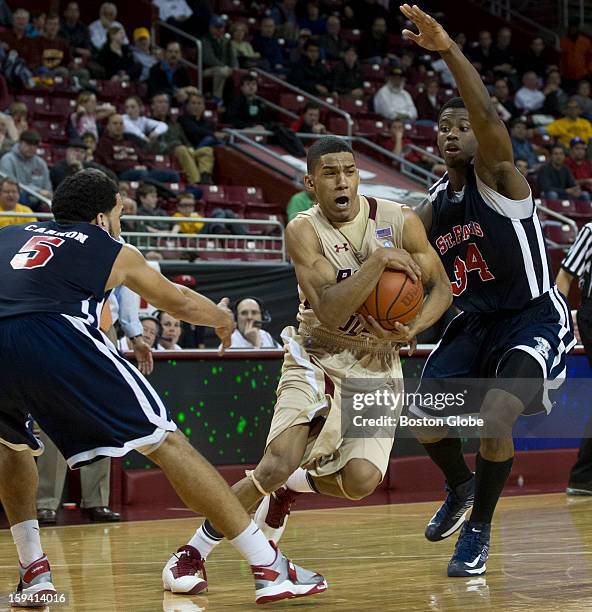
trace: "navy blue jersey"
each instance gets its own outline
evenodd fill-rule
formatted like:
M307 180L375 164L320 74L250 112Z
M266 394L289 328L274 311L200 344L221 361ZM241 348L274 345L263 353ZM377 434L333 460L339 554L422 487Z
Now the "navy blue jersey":
M433 213L430 242L440 256L452 285L455 305L464 312L493 312L507 310L521 310L532 300L548 292L552 285L549 263L541 226L536 213L536 207L532 201L533 214L525 219L510 218L495 210L487 203L479 192L473 165L468 168L464 193L460 198L452 192L447 174L431 188L429 197L432 203Z
M15 316L32 313L59 313L83 318L87 324L98 328L102 303L105 298L105 286L115 260L122 246L100 227L89 223L62 225L52 221L9 226L0 230L0 320Z

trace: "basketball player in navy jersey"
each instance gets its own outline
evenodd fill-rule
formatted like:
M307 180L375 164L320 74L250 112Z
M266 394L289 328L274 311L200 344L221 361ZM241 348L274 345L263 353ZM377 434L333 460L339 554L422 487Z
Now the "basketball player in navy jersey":
M216 470L194 449L177 429L164 405L146 379L120 355L99 328L100 312L112 288L124 284L156 307L192 324L212 326L226 349L235 325L224 300L219 306L203 296L170 281L150 267L136 248L118 243L122 202L115 183L99 170L86 169L62 181L51 203L55 221L9 226L0 231L0 421L0 500L8 518L19 557L20 582L18 589L20 601L29 606L38 605L55 594L48 559L42 551L36 514L37 472L33 456L42 453L42 445L31 431L32 416L58 447L72 469L106 456L121 457L134 448L158 464L187 506L210 517L251 565L256 584L256 601L260 603L322 592L327 588L323 577L293 565L265 539ZM194 594L206 589L202 560L193 548L182 546L163 570L164 588Z
M429 389L430 379L463 378L491 378L483 398L464 412L479 412L484 422L474 476L464 461L460 439L449 432L420 432L419 436L429 455L445 474L448 497L430 521L424 535L434 542L448 537L463 527L448 567L448 576L471 576L485 574L493 512L511 469L514 452L511 426L522 412L551 407L545 399L545 384L556 380L555 387L565 376L565 355L575 344L568 310L551 277L542 231L528 183L515 167L509 135L494 107L479 74L438 22L415 6L401 5L401 12L417 27L419 34L404 29L403 37L430 51L439 52L457 82L461 97L452 99L441 108L438 124L438 145L447 165L447 172L429 191L429 197L418 211L432 243L441 258L452 285L455 305L463 312L451 323L427 362L422 376ZM447 413L414 406L412 416L445 417ZM472 505L468 523L464 519ZM528 385L516 379L530 379Z

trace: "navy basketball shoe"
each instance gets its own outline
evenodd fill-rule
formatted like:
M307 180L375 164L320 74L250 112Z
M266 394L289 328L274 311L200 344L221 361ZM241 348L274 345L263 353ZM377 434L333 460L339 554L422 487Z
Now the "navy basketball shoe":
M490 537L490 524L486 523L479 523L467 522L463 526L456 544L454 552L448 566L448 577L467 577L484 574L486 571L486 563L488 556Z
M428 524L425 531L425 537L431 541L439 541L448 537L458 530L462 525L465 520L466 515L473 505L475 477L473 476L467 481L452 488L446 483L445 488L448 494L444 502L431 519Z

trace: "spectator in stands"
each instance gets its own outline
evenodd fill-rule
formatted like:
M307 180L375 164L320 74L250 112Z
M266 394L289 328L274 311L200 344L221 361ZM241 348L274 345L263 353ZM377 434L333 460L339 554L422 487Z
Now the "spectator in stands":
M304 190L293 195L288 202L286 209L288 223L301 212L308 210L315 204L314 199L314 193Z
M577 94L573 97L579 104L582 112L582 116L588 120L592 120L592 107L591 86L590 82L586 80L583 80L578 83Z
M146 315L141 315L140 320L142 325L143 331L142 335L143 339L150 348L155 349L156 345L161 333L161 327L160 322L157 317Z
M510 126L510 130L513 153L515 158L520 158L525 159L530 167L535 167L538 163L538 158L533 146L528 138L527 124L522 118L516 118L511 121Z
M136 63L142 66L142 70L139 79L142 83L148 79L150 70L153 66L159 62L159 58L162 54L162 50L157 47L152 48L150 33L148 29L144 27L140 27L135 29L133 33L134 45L131 46L131 50Z
M576 99L571 98L564 110L565 117L556 120L545 127L548 134L555 137L559 143L566 147L568 147L572 138L580 138L587 142L592 138L592 123L586 119L581 117L581 109L579 104Z
M293 68L288 78L289 82L303 90L317 96L328 96L331 90L330 76L326 67L320 59L320 50L318 42L313 39L308 39L304 46L304 54L298 62Z
M159 321L161 326L161 333L155 348L155 350L182 350L182 347L178 343L181 333L181 322L168 313L160 311L155 311L155 314Z
M234 22L231 27L231 41L234 52L241 68L247 69L259 66L261 57L260 53L256 52L248 39L248 25L244 22Z
M300 29L299 35L297 43L294 47L290 49L289 54L289 63L292 67L300 61L305 54L304 48L309 39L311 39L312 35L309 29Z
M525 159L515 157L514 161L516 167L519 171L525 178L528 177L529 171L529 164L527 160Z
M47 17L42 35L38 37L27 45L27 50L23 53L28 65L32 70L37 71L43 66L56 70L58 67L62 70L57 76L70 76L66 67L70 61L70 50L68 42L58 36L60 25L60 17L55 13L50 13ZM52 61L51 65L47 62L48 59Z
M187 31L186 26L188 21L194 13L186 0L152 0L152 4L158 8L159 12L159 19L168 23L174 27ZM169 32L163 28L162 32L169 36Z
M136 63L131 48L126 42L125 32L122 26L115 25L110 27L107 33L107 41L100 50L97 56L97 61L104 69L106 78L112 80L127 81L136 80L140 77L142 69L141 65Z
M216 127L214 123L203 119L203 114L205 110L205 102L201 94L191 94L186 104L186 114L179 118L178 122L173 121L170 115L170 103L167 94L157 94L152 99L151 108L153 117L159 121L166 123L168 130L160 137L159 142L162 148L159 152L167 154L173 153L184 171L190 184L211 184L214 164L214 152L212 147L219 142L216 133ZM190 132L193 138L187 137ZM188 132L184 131L187 125Z
M261 328L264 308L261 301L250 297L246 297L238 301L234 308L237 325L237 329L232 333L231 342L231 349L274 349L280 347L270 334Z
M390 120L398 118L413 121L417 120L417 110L413 101L409 93L404 89L405 79L400 68L394 67L389 70L385 85L379 89L374 98L374 106L375 112Z
M506 78L498 78L494 84L494 95L497 100L508 112L512 118L517 117L521 114L514 103L510 94L510 89Z
M586 35L580 31L578 18L570 19L569 27L565 35L561 37L560 41L561 53L561 72L563 76L567 81L571 81L571 85L575 86L576 82L589 77L592 73L592 40Z
M522 78L522 87L516 93L514 100L516 107L526 113L531 113L541 110L545 100L545 96L539 87L539 82L536 73L532 70L525 73Z
M25 45L29 42L26 38L26 32L30 17L29 12L23 8L17 8L13 14L13 21L12 28L0 32L0 43L2 43L8 47L8 49L15 49L21 56Z
M528 51L520 56L518 63L518 68L520 73L524 73L528 71L533 71L541 79L545 77L548 65L552 64L551 57L543 38L537 36L532 39Z
M101 5L99 12L99 19L91 23L89 27L91 42L95 50L98 51L108 42L108 32L111 27L116 26L120 28L124 31L124 36L122 44L127 45L129 44L123 25L116 20L117 14L117 9L116 5L110 2L106 2Z
M478 42L468 50L468 55L476 69L482 76L486 77L492 75L495 62L495 55L491 33L486 30L481 30L478 35Z
M177 210L173 215L173 217L188 217L201 218L204 216L195 211L196 205L195 196L189 192L185 192L179 195L177 203ZM186 234L198 234L204 227L204 222L194 222L184 221L176 224L171 231Z
M371 29L365 31L361 38L358 46L358 50L360 58L364 63L379 64L386 63L389 55L389 48L386 19L382 17L377 17L372 24Z
M326 25L326 32L319 39L319 43L323 51L325 59L332 61L337 61L343 58L345 53L348 48L348 42L340 35L341 29L341 23L339 17L332 15L327 18Z
M36 38L41 36L44 30L45 25L47 17L47 13L42 10L34 10L31 14L30 22L27 26L26 33L27 38Z
M209 31L202 41L203 47L203 53L204 77L213 77L213 95L219 103L223 98L224 88L227 78L231 75L233 70L239 68L238 60L231 41L225 37L225 29L226 23L224 19L218 15L214 15L210 20Z
M32 209L28 206L19 203L19 186L17 182L10 178L0 178L0 212L4 212L33 213ZM0 216L0 228L7 226L36 221L36 217L16 217Z
M193 89L189 75L186 69L180 64L181 54L181 48L178 42L172 41L167 44L163 60L153 66L150 70L148 80L148 92L150 96L154 95L161 92L169 94L170 99L181 105L187 100L188 91Z
M158 206L158 194L155 186L150 184L142 183L136 191L136 197L138 204L138 208L137 212L138 216L168 217L167 213ZM155 221L138 221L136 231L141 232L147 232L154 233L171 231L172 224L162 221L153 220Z
M23 131L18 142L14 145L11 151L5 154L0 160L0 170L23 186L36 190L44 197L51 198L52 190L47 164L42 158L36 154L38 145L42 141L39 133L33 130ZM27 193L21 192L21 201L31 205L35 210L36 204Z
M13 121L17 131L19 137L25 131L29 130L28 121L28 110L26 105L22 102L16 102L12 103L9 108L8 112Z
M582 190L575 180L569 168L565 163L565 153L562 145L555 145L551 151L551 158L550 162L545 164L539 169L537 177L537 183L542 196L551 199L575 199L590 200L590 194Z
M122 194L120 189L120 193L122 197L123 215L129 215L134 216L138 214L137 208L137 204L135 200ZM128 220L121 219L121 230L124 232L137 232L136 226L137 222Z
M81 139L71 139L66 150L66 157L53 165L50 171L50 177L54 191L64 179L84 168L95 168L100 170L109 175L115 182L117 178L113 172L107 168L91 160L87 160L87 147Z
M240 84L240 95L233 100L228 108L225 120L235 128L240 129L252 128L256 130L265 130L264 126L268 119L268 115L266 110L261 101L257 99L257 80L256 76L247 73L241 77Z
M298 39L299 33L298 21L295 10L297 0L278 0L270 11L270 17L273 19L276 26L277 35L292 43Z
M515 63L515 57L511 45L512 33L509 27L503 27L497 32L496 43L493 49L493 71L495 76L500 77L508 77L516 72Z
M305 105L303 114L299 120L295 120L291 125L291 129L295 132L310 134L316 134L320 135L328 133L325 127L320 121L321 109L316 103L310 102ZM307 140L303 144L311 144L311 141Z
M137 96L130 96L125 101L125 109L126 113L123 115L124 129L124 135L134 141L134 138L140 147L147 148L153 152L149 145L156 143L160 137L167 132L168 126L165 122L159 121L142 114L143 106L141 99Z
M179 175L176 171L152 168L148 169L144 163L148 161L143 151L130 140L124 137L124 125L122 115L114 114L109 117L106 131L100 138L96 151L96 161L116 173L119 178L126 180L140 180L151 179L163 182L179 182Z
M561 88L561 76L558 70L553 69L548 72L543 92L545 96L545 100L542 111L543 113L557 117L561 116L568 102L568 96L565 91Z
M262 18L259 34L255 36L253 44L254 49L259 52L263 60L267 61L267 65L262 68L274 71L282 71L284 68L284 58L281 46L275 34L276 27L273 18L269 17Z
M389 19L389 11L384 7L385 2L380 2L376 0L348 0L344 9L344 13L348 21L348 28L357 28L363 31L369 30L377 18Z
M312 35L316 37L320 36L326 32L326 20L321 15L319 6L317 0L309 0L306 4L305 10L306 14L299 21L299 27L310 30Z
M82 134L81 139L86 147L86 152L85 161L93 161L98 141L94 134L90 132L86 132Z
M80 10L77 2L68 2L63 15L64 19L61 24L58 36L67 42L70 48L71 53L86 60L90 59L91 49L90 33L88 27L80 21Z
M99 133L98 128L98 122L108 117L116 112L116 108L111 103L103 103L97 106L97 99L95 94L91 91L83 91L78 96L76 103L76 111L70 115L67 132L73 137L77 137L81 138L83 134L90 133L98 140Z
M362 70L358 60L358 56L354 46L350 46L345 49L342 61L335 65L332 71L331 75L333 91L342 96L350 96L355 99L362 99L364 96L364 80Z
M438 96L439 88L438 81L435 79L431 79L426 82L424 89L416 98L415 102L417 110L417 116L419 120L437 123L439 111L441 106Z
M14 145L17 141L19 137L15 124L11 116L0 112L0 157L11 150Z
M566 158L565 163L570 170L577 184L585 191L592 192L592 160L586 158L587 144L582 138L575 138L571 139L569 156Z

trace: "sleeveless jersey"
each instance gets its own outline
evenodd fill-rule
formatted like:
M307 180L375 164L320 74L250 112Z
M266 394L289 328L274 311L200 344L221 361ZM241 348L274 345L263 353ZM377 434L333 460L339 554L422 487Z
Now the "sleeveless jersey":
M447 173L428 190L433 212L430 242L441 258L452 285L455 306L466 312L493 312L507 310L521 310L532 300L548 292L553 284L541 225L536 213L536 207L533 200L533 215L524 219L516 219L505 216L488 205L479 192L473 165L468 170L463 199L456 199L450 187Z
M303 212L299 213L298 217L305 217L313 227L317 235L324 255L334 267L336 281L340 282L353 275L375 250L382 247L402 248L402 234L404 219L402 210L403 205L387 200L367 198L368 214L361 248L358 251L341 231L332 225L324 215L318 204ZM321 329L331 335L337 334L344 338L362 337L366 341L373 344L377 338L365 330L354 314L344 326L338 330L324 328L316 316L299 286L300 305L297 317L301 329L316 330ZM360 195L361 201L365 197Z
M53 221L8 226L0 230L0 319L31 313L59 313L81 318L89 325L99 327L101 307L106 295L105 286L115 260L123 246L100 227L89 223L61 225Z

